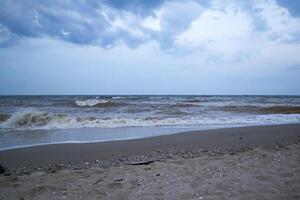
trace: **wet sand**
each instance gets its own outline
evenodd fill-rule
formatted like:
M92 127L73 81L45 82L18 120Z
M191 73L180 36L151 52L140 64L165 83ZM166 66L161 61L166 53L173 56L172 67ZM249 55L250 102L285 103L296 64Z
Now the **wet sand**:
M54 144L0 151L0 163L10 168L26 167L31 169L47 165L66 164L75 164L97 160L117 162L124 157L141 156L147 156L151 159L155 159L152 154L159 152L163 154L174 151L187 150L198 150L211 149L217 151L235 151L241 149L252 148L261 145L271 145L277 142L290 141L294 141L300 137L300 124L293 124L291 125L257 126L249 127L231 128L211 130L195 131L155 137L149 138L129 140L106 142L71 144Z
M300 124L293 125L261 126L200 131L133 140L83 144L57 144L10 150L0 152L0 162L11 170L5 175L0 175L0 199L7 199L112 199L263 199L300 199ZM129 164L135 161L150 161L155 161L148 165L135 166Z

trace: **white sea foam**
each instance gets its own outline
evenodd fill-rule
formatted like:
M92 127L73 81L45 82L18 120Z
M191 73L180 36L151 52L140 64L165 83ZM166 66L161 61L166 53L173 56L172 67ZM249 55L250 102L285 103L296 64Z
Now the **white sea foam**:
M300 123L300 114L281 114L259 115L249 115L237 116L233 115L224 117L203 116L179 118L127 118L121 117L107 118L85 117L75 117L64 115L57 115L49 114L45 112L41 112L35 109L24 109L12 115L7 121L0 124L0 129L15 130L56 129L83 128L106 128L129 127L140 127L163 126L201 125L230 125L234 126L239 125L250 125L273 124L277 124Z
M77 106L83 106L81 107L87 106L91 107L96 105L99 104L108 103L108 101L106 100L93 99L90 99L86 100L76 100L75 103Z

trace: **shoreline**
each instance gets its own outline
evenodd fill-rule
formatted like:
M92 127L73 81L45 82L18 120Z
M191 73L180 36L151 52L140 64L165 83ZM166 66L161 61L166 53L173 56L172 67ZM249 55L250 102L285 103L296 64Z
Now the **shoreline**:
M195 131L165 135L147 138L89 143L69 143L44 145L14 149L0 151L0 163L6 167L15 170L21 168L25 168L29 171L42 168L47 168L55 166L58 168L73 168L77 166L83 167L94 166L106 167L127 164L133 161L146 160L160 160L170 156L170 153L180 157L189 156L189 157L198 156L204 153L208 150L212 152L235 152L244 151L247 149L252 149L259 146L265 146L289 142L297 142L300 138L300 124L290 124L286 125L253 126ZM187 155L180 153L185 150Z
M282 124L271 124L251 125L243 125L223 126L217 127L195 128L191 128L191 130L183 130L175 132L167 133L163 133L158 135L148 136L140 136L142 137L135 136L126 138L116 139L93 140L79 141L80 140L58 142L40 143L35 144L23 145L8 147L0 148L0 152L4 151L20 149L37 147L40 146L50 145L75 144L87 144L100 143L107 142L126 141L135 140L146 139L155 137L166 136L177 134L182 134L186 133L212 130L217 131L215 130L234 128L256 127L261 126L271 126L292 125L299 124L297 123L292 123L284 124L286 123ZM144 128L148 128L148 127L144 127ZM150 128L154 128L152 127L150 127Z
M49 145L11 150L0 152L0 162L4 162L8 170L0 175L0 199L122 199L300 199L300 124L289 125L232 128L203 131L196 131L152 138L88 144L68 144Z

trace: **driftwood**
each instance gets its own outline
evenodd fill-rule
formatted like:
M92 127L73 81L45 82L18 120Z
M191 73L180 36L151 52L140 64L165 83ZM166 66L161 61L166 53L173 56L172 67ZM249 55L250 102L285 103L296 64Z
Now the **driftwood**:
M135 162L131 162L130 165L148 165L154 162L155 161L139 161Z
M98 180L94 182L94 185L99 183L100 182L104 181L100 178L99 180L98 178Z
M117 179L112 182L120 182L124 180L123 178L119 178L121 179Z

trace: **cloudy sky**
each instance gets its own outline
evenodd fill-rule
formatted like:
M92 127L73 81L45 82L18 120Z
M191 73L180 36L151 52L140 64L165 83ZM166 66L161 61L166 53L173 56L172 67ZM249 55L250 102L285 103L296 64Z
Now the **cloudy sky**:
M171 1L155 0L147 1L136 0L0 0L0 94L289 94L300 95L300 0L251 0L247 1L235 0L175 0Z

